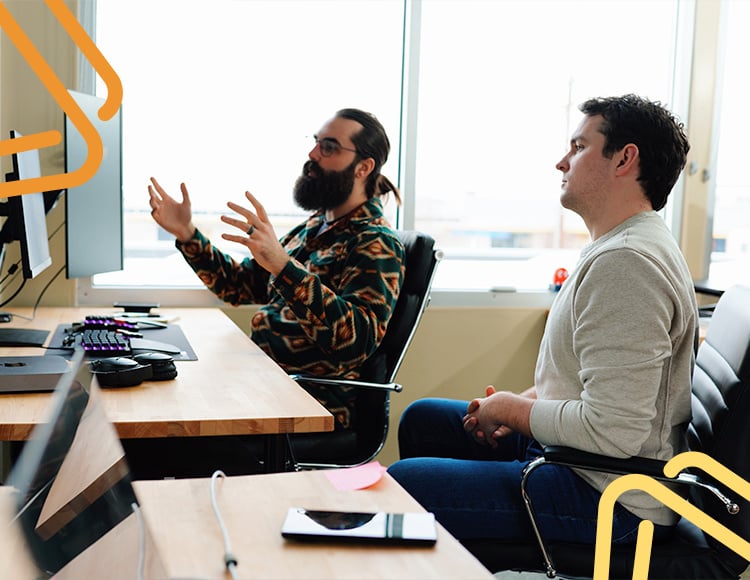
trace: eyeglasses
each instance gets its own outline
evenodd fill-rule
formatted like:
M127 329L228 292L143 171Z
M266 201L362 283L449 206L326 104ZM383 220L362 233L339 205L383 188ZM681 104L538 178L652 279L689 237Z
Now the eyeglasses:
M323 138L319 140L317 136L313 136L314 140L320 151L320 152L323 157L329 157L340 150L350 151L359 154L359 153L356 149L345 147L336 140L332 138Z

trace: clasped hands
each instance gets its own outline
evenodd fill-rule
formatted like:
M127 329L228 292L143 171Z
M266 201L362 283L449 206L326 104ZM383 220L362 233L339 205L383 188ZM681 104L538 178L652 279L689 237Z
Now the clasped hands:
M463 422L464 429L478 442L482 444L488 444L493 447L497 446L497 439L506 435L512 431L509 427L501 422L498 417L503 409L496 409L498 397L492 398L498 393L493 386L486 386L486 398L476 398L470 401Z
M525 435L530 435L529 422L533 398L527 394L519 395L504 391L498 391L492 386L487 386L485 390L485 398L474 398L468 405L466 414L463 418L464 429L479 443L496 447L498 439L506 436L515 431L519 432Z

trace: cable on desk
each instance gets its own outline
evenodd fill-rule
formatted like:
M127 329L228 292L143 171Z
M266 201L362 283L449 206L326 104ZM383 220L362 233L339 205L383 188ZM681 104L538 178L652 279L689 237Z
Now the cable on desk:
M145 576L144 574L145 562L145 541L146 531L141 510L136 502L131 503L131 507L135 514L138 523L139 531L138 567L137 572L137 576L138 580L144 580Z
M215 486L215 482L218 477L226 477L223 471L217 470L211 475L210 486L211 503L219 525L223 537L225 549L224 560L226 567L233 579L237 579L236 572L238 561L232 552L229 535L220 512L216 501Z

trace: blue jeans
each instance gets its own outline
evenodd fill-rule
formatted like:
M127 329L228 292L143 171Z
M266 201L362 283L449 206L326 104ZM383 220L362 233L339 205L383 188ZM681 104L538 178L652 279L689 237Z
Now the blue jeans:
M482 538L536 542L520 489L522 470L530 461L541 454L541 447L532 439L515 433L501 439L497 448L478 444L463 430L462 419L467 409L467 402L444 399L422 399L411 404L402 415L398 434L401 460L391 465L388 471L425 509L434 513L439 522L460 540ZM532 501L540 531L545 541L565 541L594 544L600 493L566 466L546 465L536 469L528 479L527 490ZM635 543L640 519L617 503L613 520L613 541L617 543ZM670 536L672 528L656 525L654 531L654 541Z

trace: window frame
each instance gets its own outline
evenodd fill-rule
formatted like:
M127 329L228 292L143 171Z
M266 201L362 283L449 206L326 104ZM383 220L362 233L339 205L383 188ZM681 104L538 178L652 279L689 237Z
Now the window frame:
M416 221L415 204L416 167L414 163L418 122L420 39L421 0L403 0L403 19L404 49L402 66L401 119L398 138L400 143L397 182L403 195L403 205L397 213L396 228L413 229ZM211 306L224 305L210 291L202 287L136 287L95 284L93 278L76 279L76 302L79 306L109 303L119 300L158 302L164 306ZM674 84L675 112L681 119L688 119L688 114L694 114L692 107L691 69L696 31L701 21L696 22L696 5L704 0L680 0L677 25L678 29ZM454 290L435 287L433 291L433 304L440 306L480 306L547 307L554 295L546 290L534 290L518 289L514 292L485 290ZM686 181L682 176L673 190L665 216L676 238L684 239L684 226L688 209L683 202ZM79 16L83 25L95 37L96 0L79 0ZM90 64L79 54L79 90L93 91L94 79ZM448 261L463 258L448 252L444 259ZM690 135L691 141L704 140L706 136Z

